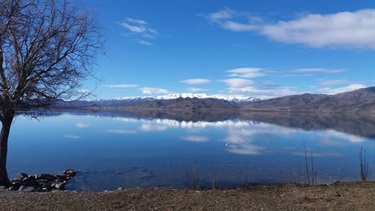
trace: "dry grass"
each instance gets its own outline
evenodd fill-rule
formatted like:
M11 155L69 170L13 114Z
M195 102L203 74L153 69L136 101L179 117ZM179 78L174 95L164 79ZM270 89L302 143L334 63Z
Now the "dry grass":
M342 183L326 186L313 186L307 187L297 184L250 185L246 187L227 189L194 190L190 189L184 189L182 190L161 188L149 189L135 189L96 193L92 192L85 192L31 193L13 192L5 191L0 193L1 210L263 210L375 210L375 182L352 182L350 183Z

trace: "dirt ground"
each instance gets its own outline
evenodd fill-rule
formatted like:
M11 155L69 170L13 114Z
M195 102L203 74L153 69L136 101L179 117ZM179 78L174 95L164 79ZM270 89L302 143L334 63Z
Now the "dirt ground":
M348 183L338 183L330 185L313 186L307 187L300 184L260 184L228 189L214 189L204 190L182 189L155 188L149 189L133 189L104 192L77 192L33 193L15 192L4 190L0 192L0 210L375 210L375 182L350 182Z

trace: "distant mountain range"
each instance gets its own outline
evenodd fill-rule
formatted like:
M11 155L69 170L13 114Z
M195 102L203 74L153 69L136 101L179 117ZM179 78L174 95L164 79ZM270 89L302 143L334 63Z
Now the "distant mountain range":
M337 94L333 95L315 94L310 94L294 95L276 98L254 102L246 103L241 104L241 109L246 110L269 111L292 111L296 112L300 111L302 112L306 111L323 112L359 112L363 111L375 113L375 87L369 87L367 88L359 89L354 91Z
M370 87L348 92L333 95L317 94L308 94L294 95L264 100L250 97L244 98L228 98L216 96L211 96L203 94L192 94L186 93L160 96L158 97L132 97L116 99L91 101L85 101L57 102L53 107L96 109L138 111L144 110L175 111L189 111L193 112L202 111L229 111L233 112L262 111L277 111L300 112L366 112L375 113L375 87Z
M199 94L195 93L174 93L170 94L157 96L150 96L142 97L144 96L131 97L127 97L117 98L117 100L138 100L147 99L148 101L155 100L171 100L181 98L191 98L208 99L212 99L225 100L234 103L249 102L258 101L261 99L252 97L235 96L217 95L209 95L202 93Z

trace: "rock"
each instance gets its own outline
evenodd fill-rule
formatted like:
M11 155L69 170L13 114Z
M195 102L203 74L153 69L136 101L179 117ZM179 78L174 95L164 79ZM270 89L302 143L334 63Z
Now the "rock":
M65 182L67 181L62 181L64 182L55 182L54 188L55 186L55 188L60 190L64 190L67 183Z
M22 182L20 181L14 181L12 182L11 183L11 187L10 185L9 190L18 190L22 184Z
M47 180L48 181L52 181L56 180L56 177L50 174L41 174L38 179Z
M19 188L13 187L15 186L10 186L8 189L8 190L13 191L17 190Z
M74 177L75 175L76 177L76 171L75 171L71 169L67 169L69 170L66 170L62 173L65 175L69 177L70 178Z
M24 178L22 181L22 185L31 186L38 186L39 183L36 181L35 177L31 176L31 177Z
M64 174L59 174L61 175L56 175L57 180L61 181L65 181L70 179L69 176L68 176Z
M28 177L29 176L25 173L18 173L15 178L14 180L18 180L22 181L23 179Z
M68 180L75 176L77 172L71 169L69 169L64 171L64 173L56 176L49 174L33 175L29 175L22 173L17 174L16 178L12 180L10 186L7 190L18 190L24 192L32 192L36 191L41 192L45 192L59 190L64 190ZM7 189L7 187L3 186L5 187L0 187L0 189Z
M24 192L33 192L37 189L35 187L31 186L21 186L19 190L19 191Z

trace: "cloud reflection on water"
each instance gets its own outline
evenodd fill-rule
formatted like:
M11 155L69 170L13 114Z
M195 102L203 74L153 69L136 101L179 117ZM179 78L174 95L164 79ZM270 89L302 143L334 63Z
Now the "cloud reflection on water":
M344 141L354 144L362 143L368 139L354 135L348 134L330 129L315 131L316 130L307 131L304 129L288 127L255 121L234 119L213 122L205 121L180 121L169 119L139 119L123 117L116 117L113 119L125 122L140 123L139 132L159 132L171 129L183 129L193 133L193 135L183 136L177 138L187 141L195 142L220 141L225 143L228 152L245 155L259 155L269 151L272 146L264 142L283 140L291 140L302 141L306 138L312 141L316 141L324 145L324 141L340 144ZM224 138L210 138L207 134L207 129L218 130L225 133ZM322 153L316 153L316 157L341 156L341 154L333 152L324 152ZM293 150L286 150L293 155L299 156L302 154L298 151L303 148L296 145ZM295 138L300 136L304 138Z

